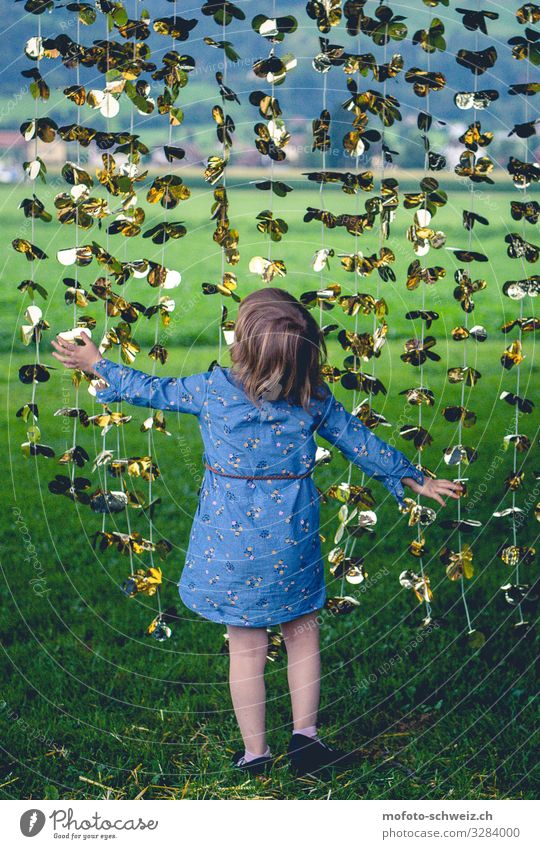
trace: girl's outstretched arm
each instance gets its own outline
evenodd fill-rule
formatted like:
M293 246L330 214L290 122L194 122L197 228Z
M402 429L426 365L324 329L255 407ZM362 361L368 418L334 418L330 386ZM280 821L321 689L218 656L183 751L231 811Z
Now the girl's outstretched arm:
M461 490L460 485L452 481L427 478L403 453L378 437L357 418L347 411L330 390L324 405L322 420L317 429L317 433L339 448L346 457L369 475L383 484L397 500L400 506L404 506L404 484L410 486L414 492L426 495L444 505L443 495L459 498Z
M85 334L81 334L84 344L78 345L67 341L59 337L52 343L57 352L52 355L68 368L76 368L103 378L109 385L105 388L99 388L96 393L97 400L102 403L111 403L124 400L133 405L193 414L197 415L201 412L206 392L207 373L198 374L182 378L158 378L128 366L113 362L103 357L96 346Z

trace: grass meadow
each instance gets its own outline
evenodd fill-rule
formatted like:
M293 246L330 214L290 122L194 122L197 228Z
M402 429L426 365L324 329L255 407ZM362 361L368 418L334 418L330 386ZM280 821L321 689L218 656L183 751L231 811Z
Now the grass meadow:
M478 449L479 459L467 469L470 493L463 512L484 524L470 540L474 553L474 574L465 587L473 627L485 633L486 645L475 651L466 644L467 625L459 585L448 580L438 554L448 534L436 523L427 529L426 567L434 594L433 613L447 623L426 633L417 629L425 612L398 580L401 570L419 566L406 547L415 534L384 489L375 483L378 517L376 533L357 542L369 575L365 585L343 587L328 574L329 595L354 595L361 605L348 617L322 613L323 681L321 727L330 740L360 749L361 767L327 782L293 778L283 757L265 779L238 779L228 764L240 742L229 700L222 627L196 618L180 604L176 591L201 474L201 448L195 419L168 415L169 437L155 433L152 454L162 473L151 489L161 500L154 513L155 538L167 538L174 547L164 564L163 604L179 606L171 640L159 644L143 634L154 614L156 599L127 599L119 588L129 573L129 559L112 550L99 554L91 544L102 517L47 490L48 481L65 470L56 460L72 442L72 421L52 414L75 399L68 372L53 371L50 382L36 386L42 441L55 449L56 458L24 458L20 448L26 430L15 414L32 392L18 381L19 366L33 361L32 349L23 347L18 333L28 301L16 288L30 273L30 264L10 247L15 236L30 239L31 227L17 206L30 189L3 185L0 192L2 247L2 319L0 326L3 455L6 463L2 514L2 630L0 716L2 743L0 790L3 798L301 799L450 799L535 798L538 786L535 633L516 632L517 611L507 604L499 587L512 580L512 570L497 557L497 548L511 537L509 524L490 515L511 503L502 483L512 468L512 451L503 451L503 435L514 432L514 409L497 399L503 389L516 391L516 370L504 371L499 357L517 332L502 336L500 324L519 315L520 305L502 296L503 283L535 272L506 256L505 233L522 227L510 218L511 191L479 189L475 207L491 224L473 230L472 247L488 255L490 262L471 264L472 275L488 280L469 322L487 327L487 342L467 342L467 360L483 374L477 386L465 393L465 404L478 414L477 426L464 432L464 442ZM420 332L420 324L404 319L405 312L425 306L441 315L432 327L441 361L426 363L423 381L435 392L435 405L422 415L434 438L422 461L441 476L455 476L442 460L444 448L457 442L456 428L440 415L444 406L460 403L461 387L447 383L446 369L463 363L464 343L451 340L451 331L465 317L453 295L455 258L447 249L429 252L429 264L445 266L447 273L435 286L406 291L406 271L415 254L404 235L414 213L399 208L389 244L396 253L396 282L380 282L379 292L389 303L389 335L375 370L389 391L373 404L393 425L376 431L413 457L414 448L399 437L399 426L417 421L417 408L407 405L399 391L419 384L418 370L400 360L405 340ZM216 356L221 298L201 294L201 283L218 281L222 267L219 248L212 240L211 189L193 181L192 197L170 215L188 227L188 236L165 247L166 265L182 270L182 285L172 293L177 305L169 328L159 328L158 340L170 350L169 361L156 372L163 376L203 371ZM272 248L272 257L285 260L289 275L279 283L297 295L321 285L309 262L321 242L321 224L301 222L306 206L319 206L319 190L294 181L295 190L284 199L274 198L274 210L289 222L289 233ZM55 263L55 251L75 244L73 228L36 222L34 240L51 258L37 264L35 279L49 290L47 300L36 299L50 325L42 343L41 361L52 365L50 336L73 326L73 306L65 306L63 277L73 273ZM230 220L241 232L238 293L244 295L261 284L248 270L249 257L266 254L266 238L255 230L255 214L268 206L268 195L230 180ZM268 665L268 723L273 751L285 751L291 726L284 653ZM80 243L98 241L121 259L143 256L160 261L163 249L145 240L110 236L95 228L79 236ZM461 225L461 210L470 206L467 193L454 184L447 206L434 219L452 247L466 247L468 235ZM146 439L138 429L147 411L123 405L133 421L108 435L106 444L122 457L146 453ZM534 519L536 459L517 455L525 464L526 484L516 495L528 512L517 541L533 545L538 526ZM525 334L519 393L532 398L539 367L534 364L534 334ZM150 371L147 351L155 339L155 320L140 319L133 332L142 349L135 366ZM346 478L347 464L335 450L333 463L315 472L321 490ZM323 233L324 243L339 252L353 252L356 240L341 228ZM338 504L330 501L321 512L325 551L332 549ZM355 200L331 186L325 192L327 207L336 212L355 212ZM121 291L129 299L152 304L157 294L143 281L131 280ZM334 257L323 279L354 292L354 280ZM103 448L99 428L78 429L78 439L92 459ZM520 429L537 445L538 412L520 418ZM37 193L51 212L53 195L63 189L53 179ZM148 520L142 511L130 511L132 529L148 535ZM352 328L354 323L336 306L323 320ZM369 254L378 249L377 232L361 236L357 246ZM101 300L79 312L95 316L101 332L105 319ZM89 286L101 273L95 264L80 270L80 282ZM101 409L82 387L78 401L91 414ZM339 367L344 355L333 336L329 360ZM359 290L376 293L378 280L373 276L360 280ZM125 515L108 517L105 527L126 530ZM521 580L534 584L537 566L523 568ZM351 407L351 395L337 385L334 392ZM358 329L371 330L373 318L360 316ZM523 315L534 315L534 301L526 300ZM525 237L537 242L533 225L526 225ZM135 490L147 493L147 483L135 479ZM448 506L438 518L454 515L456 505ZM536 614L532 605L523 611L532 623ZM361 482L361 471L354 469L352 482Z

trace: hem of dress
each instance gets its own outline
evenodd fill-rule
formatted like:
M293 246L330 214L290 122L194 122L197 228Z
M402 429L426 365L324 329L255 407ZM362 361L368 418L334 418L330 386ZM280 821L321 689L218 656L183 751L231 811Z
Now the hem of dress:
M179 594L182 602L188 610L201 618L218 624L249 628L268 628L275 627L284 623L292 621L313 612L323 609L327 598L326 591L321 602L315 606L302 612L287 616L277 621L263 623L260 625L253 625L238 619L233 620L208 614L195 610L186 603L179 589Z

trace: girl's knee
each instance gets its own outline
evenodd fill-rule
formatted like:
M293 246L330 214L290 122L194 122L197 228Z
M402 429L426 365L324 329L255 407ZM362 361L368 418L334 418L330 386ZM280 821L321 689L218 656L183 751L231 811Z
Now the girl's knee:
M234 626L228 628L229 646L229 652L246 659L251 658L265 658L268 650L268 634L266 629L244 629Z

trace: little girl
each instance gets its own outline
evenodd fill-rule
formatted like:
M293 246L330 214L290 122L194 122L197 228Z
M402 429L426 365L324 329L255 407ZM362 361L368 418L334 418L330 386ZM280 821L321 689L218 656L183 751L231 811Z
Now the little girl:
M253 774L265 771L274 762L265 737L265 693L264 670L268 647L267 628L280 624L286 648L294 730L287 754L297 775L351 765L354 756L327 746L316 733L320 682L319 615L326 598L319 529L319 498L313 479L317 435L337 446L347 458L385 486L402 505L405 486L444 505L444 496L459 497L461 490L456 482L428 478L400 452L380 439L339 403L322 379L320 370L326 355L325 340L314 318L292 295L275 287L248 294L239 307L231 353L232 366L180 378L158 378L103 358L97 347L83 335L80 346L57 337L54 356L65 366L98 376L97 399L104 404L123 400L134 405L197 415L204 445L205 472L178 591L187 608L206 619L227 625L230 657L230 691L245 750L234 755L233 766Z

